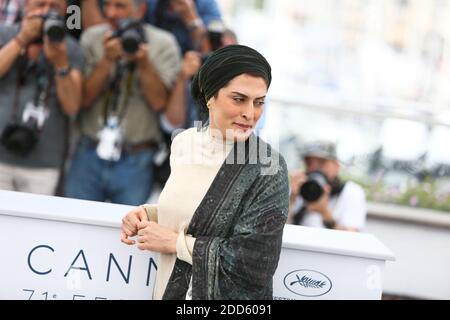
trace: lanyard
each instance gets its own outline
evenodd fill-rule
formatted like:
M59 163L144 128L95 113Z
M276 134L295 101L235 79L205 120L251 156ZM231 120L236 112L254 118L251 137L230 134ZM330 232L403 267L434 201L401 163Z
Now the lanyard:
M51 78L49 75L50 71L44 62L44 56L42 50L36 62L32 63L35 65L29 65L29 61L25 55L19 56L18 61L18 68L16 84L15 88L14 93L13 103L11 111L10 120L13 122L21 122L17 120L17 111L19 107L20 102L19 97L21 87L25 84L26 75L34 66L36 69L36 86L35 93L33 101L35 105L43 105L45 109L48 109L48 102L50 95L50 91L52 83Z
M119 126L125 115L128 105L129 98L132 93L132 83L135 66L134 64L129 64L125 65L119 61L116 65L116 72L114 77L110 83L108 91L105 96L103 107L104 113L104 126L106 126L110 112L111 111L117 115L119 98L121 95L121 89L122 79L124 74L126 70L128 71L125 95L123 100L122 107L118 115L118 124Z

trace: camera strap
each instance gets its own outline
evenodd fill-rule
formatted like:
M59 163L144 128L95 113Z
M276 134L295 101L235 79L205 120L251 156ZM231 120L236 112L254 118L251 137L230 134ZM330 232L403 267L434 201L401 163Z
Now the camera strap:
M34 100L35 105L43 105L48 110L48 103L50 95L50 91L52 84L52 77L50 76L51 72L49 67L45 61L44 53L41 50L38 60L37 67L36 84L36 88Z
M345 187L346 181L343 181L337 177L330 183L331 187L330 197L335 196L339 196Z
M104 114L104 126L106 126L110 115L111 111L118 116L118 125L120 126L121 122L125 116L128 106L129 98L132 93L132 82L135 69L135 64L129 64L125 65L120 62L116 63L116 72L113 79L110 83L108 91L105 97L103 106ZM125 94L123 100L122 107L120 108L120 112L118 112L119 99L121 95L121 89L122 79L124 74L126 70L128 71L127 78Z
M36 89L33 102L36 106L41 104L45 109L47 113L48 109L48 104L52 83L49 68L46 63L43 51L41 51L36 61L30 64L30 60L25 55L20 55L17 61L18 65L17 77L16 78L16 83L10 117L10 121L13 123L18 123L21 121L18 117L18 111L20 107L20 91L26 80L26 76L35 66L36 70Z
M14 94L12 108L11 107L10 121L13 122L17 122L17 110L19 107L20 100L19 99L19 95L21 86L24 84L24 77L26 69L27 69L28 61L27 57L24 55L20 55L18 59L18 70L16 80L16 85L14 90Z
M42 118L44 119L41 124L38 125L39 132L42 128L49 112L49 100L51 92L51 88L53 83L51 73L51 69L45 59L44 52L41 50L37 60L36 69L36 87L33 102L34 107L42 107L42 111L44 114Z

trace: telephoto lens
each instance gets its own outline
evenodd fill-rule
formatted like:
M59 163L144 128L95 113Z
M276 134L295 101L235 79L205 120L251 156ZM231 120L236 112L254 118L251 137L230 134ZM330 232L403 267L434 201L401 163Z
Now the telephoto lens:
M323 172L319 171L313 171L308 174L308 180L304 183L300 189L300 194L303 199L308 202L312 202L316 201L323 195L324 191L324 186L329 183L327 176Z

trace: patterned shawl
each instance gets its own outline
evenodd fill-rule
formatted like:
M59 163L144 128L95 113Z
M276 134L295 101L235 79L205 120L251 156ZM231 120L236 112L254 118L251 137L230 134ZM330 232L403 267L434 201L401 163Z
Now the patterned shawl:
M245 160L230 165L229 157L238 157L237 150L241 150L236 143L212 183L208 191L193 216L188 228L187 232L196 238L193 253L193 265L177 259L162 299L184 299L192 276L192 294L194 300L251 299L272 299L272 277L277 267L281 249L283 228L287 218L288 206L288 181L286 164L281 156L262 140L252 135L245 143ZM269 175L261 174L265 167L259 151L262 147L272 159L278 158L276 173ZM257 142L249 145L249 141ZM258 146L252 149L252 145Z

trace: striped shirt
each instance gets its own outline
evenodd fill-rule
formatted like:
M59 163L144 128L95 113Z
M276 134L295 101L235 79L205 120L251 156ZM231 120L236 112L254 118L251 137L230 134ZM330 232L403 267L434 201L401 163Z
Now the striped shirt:
M5 24L10 25L20 20L22 10L24 6L24 0L0 0L0 24Z

